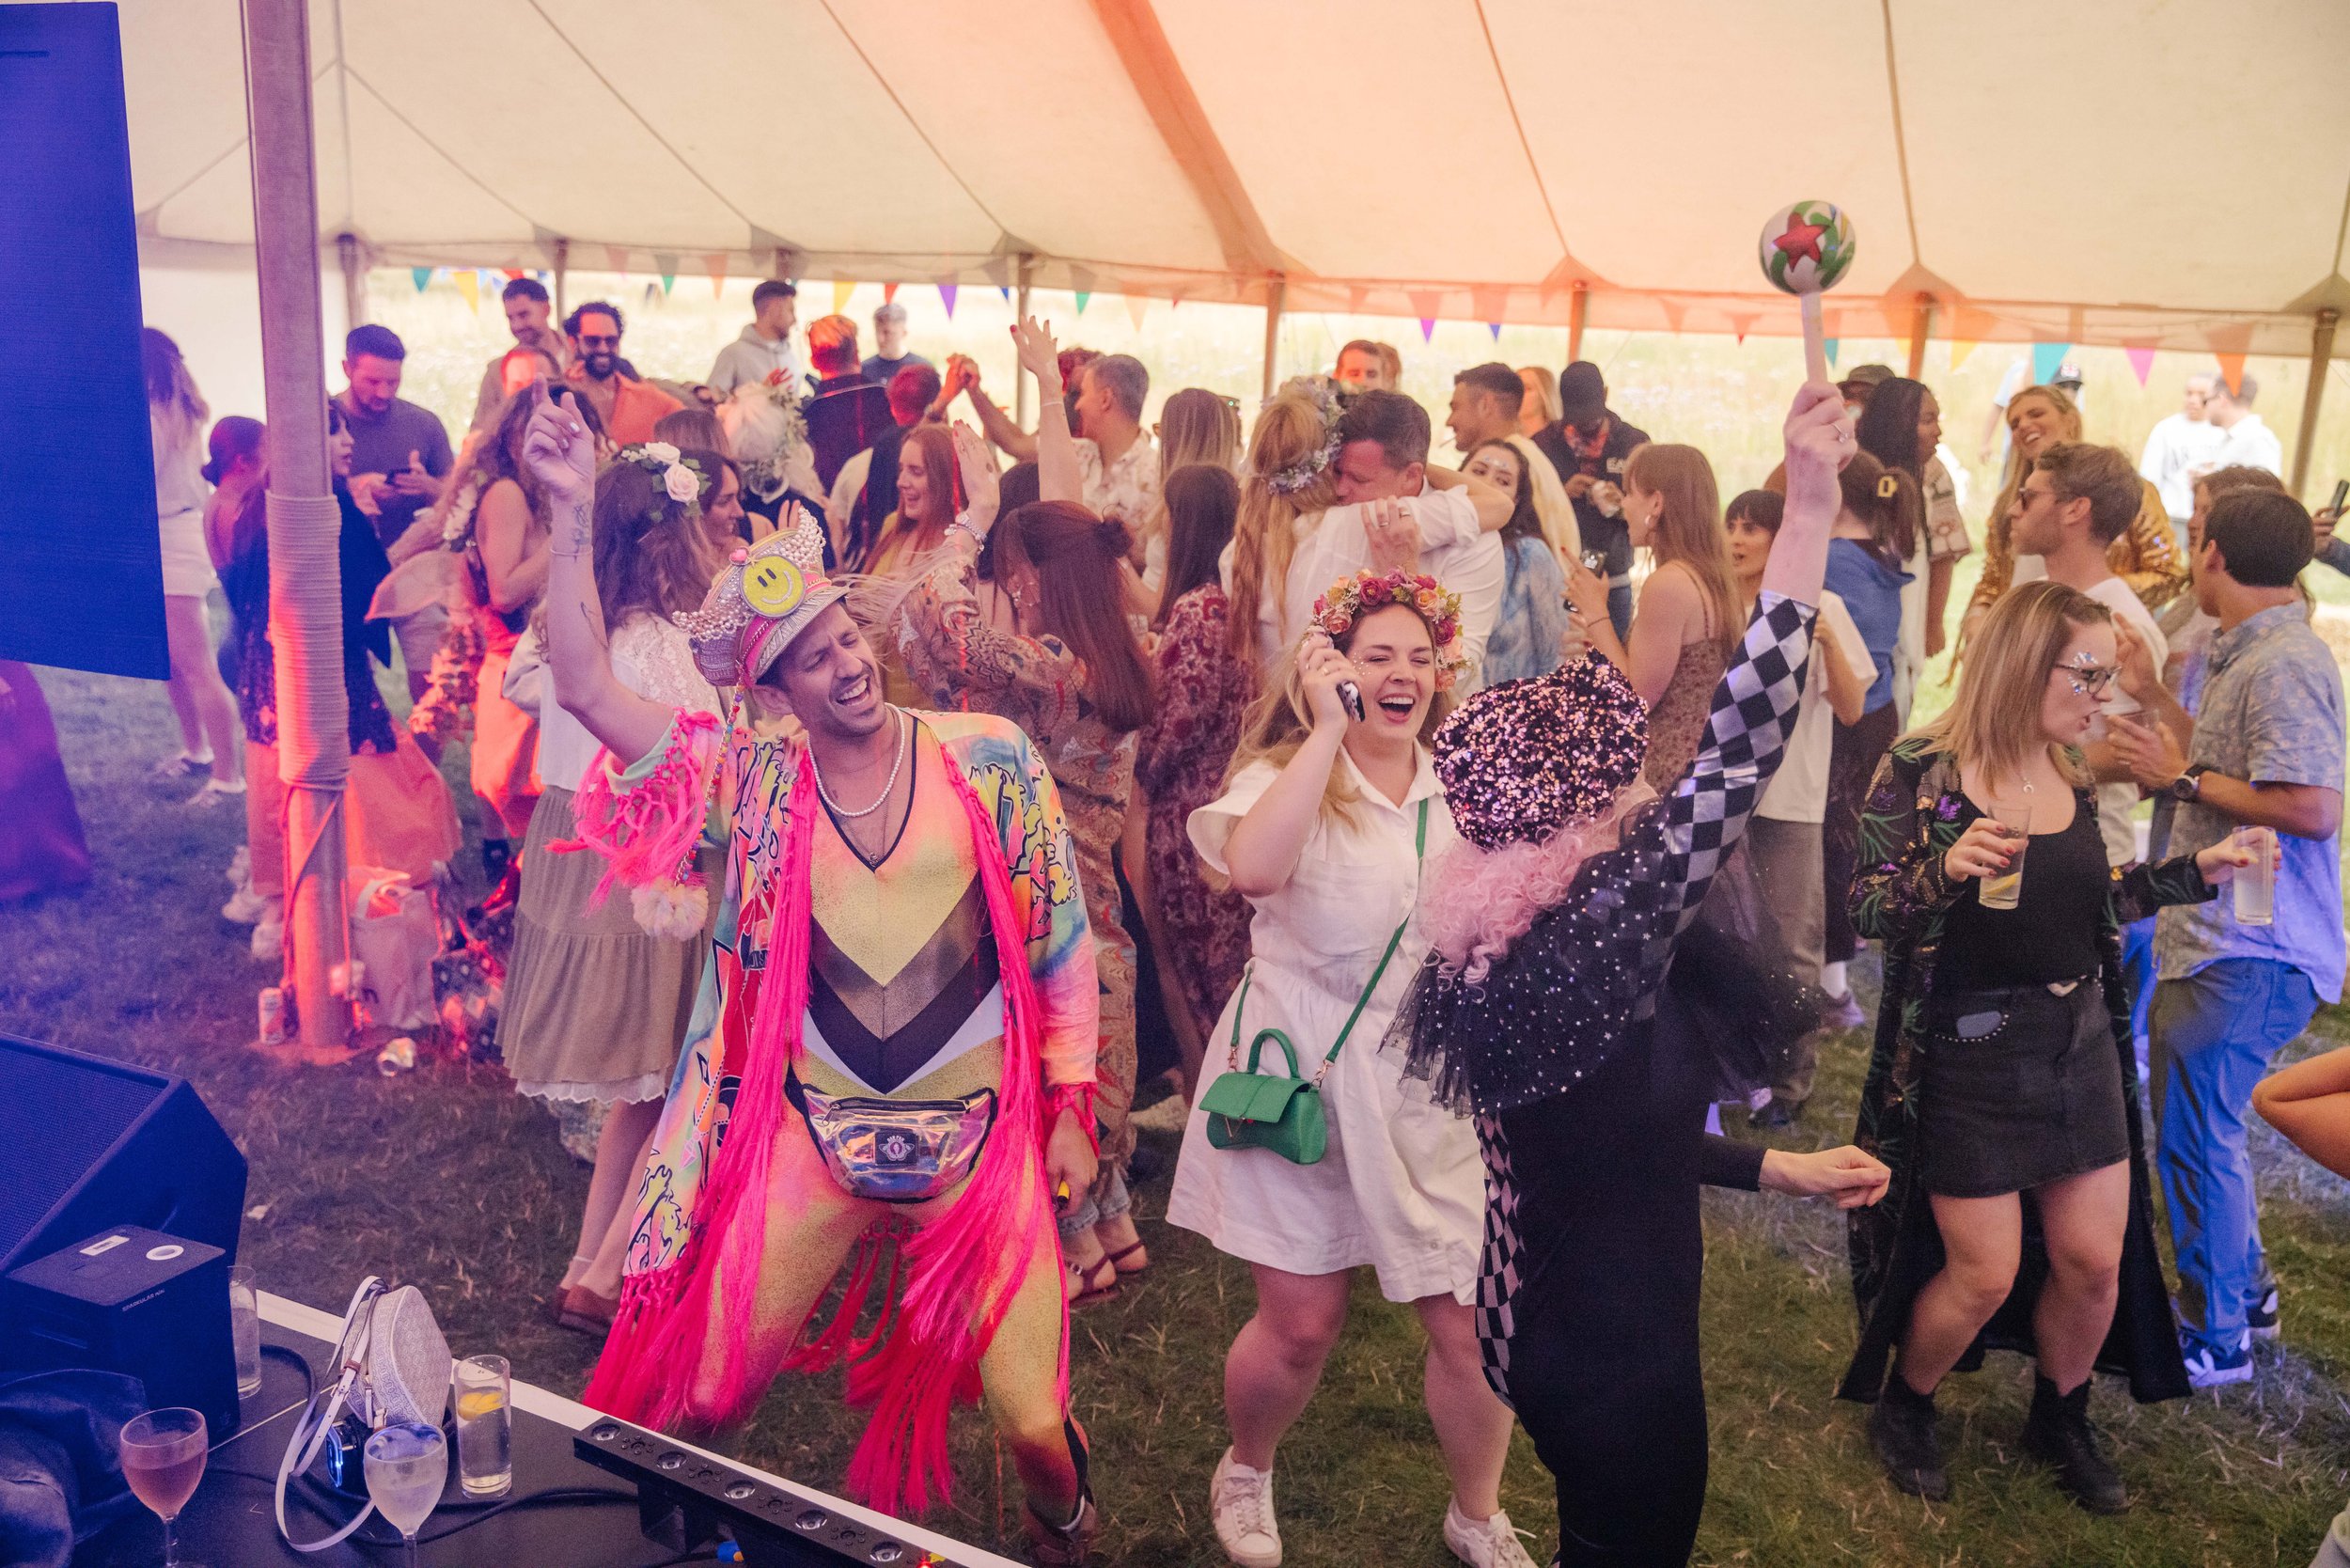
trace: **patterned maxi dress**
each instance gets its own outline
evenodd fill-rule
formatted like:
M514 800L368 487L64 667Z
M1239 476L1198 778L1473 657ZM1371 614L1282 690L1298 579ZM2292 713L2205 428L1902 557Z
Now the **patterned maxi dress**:
M1956 760L1914 736L1896 743L1878 768L1860 819L1860 865L1850 897L1850 913L1860 934L1886 944L1883 996L1855 1141L1892 1168L1887 1198L1848 1216L1848 1245L1860 1336L1838 1397L1872 1403L1878 1396L1917 1294L1943 1264L1943 1247L1921 1181L1918 1147L1924 1054L1937 1045L1923 1027L1945 917L1966 886L1944 872L1943 857L1979 812L1963 796ZM2120 956L2120 928L2165 905L2204 902L2215 895L2187 855L2115 873L2100 941L2100 979L2121 1062L2130 1142L2130 1194L2117 1309L2096 1369L2127 1375L2134 1398L2143 1403L2189 1393L2155 1244L2137 1076ZM2032 1311L2047 1265L2036 1225L2026 1227L2024 1258L2009 1297L1958 1366L1973 1371L1986 1348L2033 1351ZM2076 810L2095 821L2094 792L2076 791Z
M1192 813L1222 794L1225 773L1237 745L1245 709L1255 694L1256 673L1250 661L1233 656L1228 646L1229 601L1220 584L1210 582L1181 595L1169 610L1156 651L1157 707L1152 723L1141 733L1134 775L1150 798L1147 841L1151 891L1180 963L1175 964L1183 1004L1189 1008L1204 1041L1237 985L1249 955L1249 908L1244 897L1208 885L1185 826Z
M1056 637L1007 633L987 626L978 603L975 566L964 553L950 549L940 556L908 593L903 604L901 652L907 677L940 708L992 713L1016 723L1037 747L1056 781L1073 840L1101 989L1097 1104L1104 1178L1123 1169L1135 1145L1129 1116L1135 1090L1136 948L1125 929L1112 855L1122 830L1135 769L1136 734L1110 731L1085 694L1085 666Z

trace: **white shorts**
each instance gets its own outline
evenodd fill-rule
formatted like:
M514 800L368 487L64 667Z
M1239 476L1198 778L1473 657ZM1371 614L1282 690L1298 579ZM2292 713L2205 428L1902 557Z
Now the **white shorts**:
M205 542L201 510L191 508L162 516L159 522L163 583L164 594L200 598L207 596L217 581Z

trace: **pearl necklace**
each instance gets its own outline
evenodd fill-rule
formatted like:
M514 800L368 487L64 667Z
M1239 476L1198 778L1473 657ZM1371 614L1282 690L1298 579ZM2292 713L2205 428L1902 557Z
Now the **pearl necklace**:
M813 748L809 752L809 764L820 797L825 806L838 817L853 821L871 815L889 800L910 749L911 730L904 721L902 712L893 707L891 712L898 724L901 737L897 758L884 789L873 802L863 809L852 811L840 806L825 788Z

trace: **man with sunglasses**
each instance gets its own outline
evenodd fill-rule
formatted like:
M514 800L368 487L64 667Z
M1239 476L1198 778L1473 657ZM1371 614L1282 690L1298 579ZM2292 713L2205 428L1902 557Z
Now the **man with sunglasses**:
M2018 560L2017 580L2042 574L2099 601L2150 651L2158 669L2167 656L2167 644L2151 614L2108 562L2109 546L2127 529L2139 509L2143 488L2133 465L2120 449L2089 444L2059 442L2041 454L2020 487L2010 514L2011 535ZM2108 863L2118 869L2139 859L2132 820L2138 795L2126 765L2114 756L2103 717L2091 728L2088 760L2099 777L2098 810ZM2125 946L2125 961L2135 989L2152 983L2138 975L2151 949L2152 919ZM2138 700L2116 690L2105 713L2129 716L2141 711ZM2098 670L2088 679L2109 684L2113 672ZM2025 557L2039 557L2043 572L2031 572Z
M596 409L615 447L652 442L654 426L666 416L684 406L679 400L632 375L619 353L625 322L618 306L599 300L577 306L566 319L563 326L572 347L572 362L566 375L567 382Z

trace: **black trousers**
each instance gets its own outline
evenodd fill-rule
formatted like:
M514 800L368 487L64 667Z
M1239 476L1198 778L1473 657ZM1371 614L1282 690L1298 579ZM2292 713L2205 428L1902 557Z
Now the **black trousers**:
M1556 1482L1561 1531L1559 1563L1601 1568L1680 1568L1691 1554L1705 1494L1708 1437L1699 1352L1699 1301L1702 1257L1699 1200L1703 1087L1678 1051L1660 1054L1648 1031L1567 1094L1477 1121L1487 1166L1488 1209L1478 1316L1489 1379L1513 1407Z

